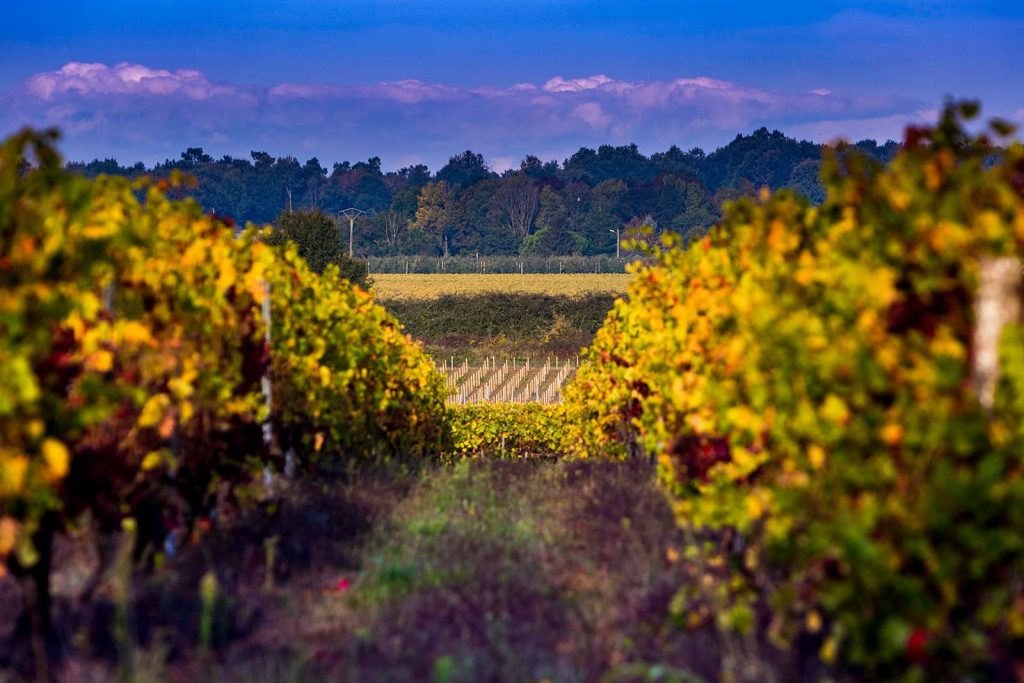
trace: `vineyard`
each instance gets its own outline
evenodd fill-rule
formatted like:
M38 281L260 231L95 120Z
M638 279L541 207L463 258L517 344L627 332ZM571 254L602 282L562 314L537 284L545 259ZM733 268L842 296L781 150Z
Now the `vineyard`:
M935 126L908 129L903 148L887 166L840 144L823 160L824 203L816 205L786 189L728 203L719 224L693 245L670 232L646 247L628 275L376 275L376 291L391 313L329 266L318 276L291 245L271 246L266 227L236 231L195 204L167 199L183 177L162 181L75 177L63 169L51 134L25 132L5 142L0 157L0 607L0 679L77 680L87 663L98 680L332 680L1015 681L1024 669L1024 151L1001 120L979 129L971 103L950 103ZM497 355L492 346L593 339L586 351ZM393 314L433 341L449 336L473 351L458 357L441 343L426 352ZM157 673L139 673L140 652L158 662Z
M57 536L88 527L103 535L123 530L133 537L133 557L148 567L175 553L215 517L271 497L274 477L318 467L346 468L358 463L415 462L438 456L447 438L443 381L424 354L365 291L350 286L329 267L322 278L311 272L292 247L276 249L263 244L255 228L235 239L233 227L203 213L196 203L168 201L165 191L184 178L158 183L111 178L91 181L65 173L53 146L53 134L26 132L5 141L0 155L0 381L0 568L23 584L38 678L45 678L51 611L50 573ZM101 565L85 594L97 587L107 567Z
M443 361L439 369L445 375L449 402L462 404L487 402L492 403L522 403L533 402L547 405L560 403L562 389L579 367L579 356L572 359L547 358L542 361L526 359L486 359L482 365L471 367L467 361L460 365L452 359Z
M671 239L654 252L658 264L636 269L627 300L618 302L565 395L569 446L582 457L654 457L682 529L692 538L709 540L693 547L694 573L673 600L680 619L694 628L709 623L733 644L732 675L755 681L772 677L754 646L761 636L788 652L811 651L822 676L868 680L1019 680L1024 651L1024 342L1019 316L1024 245L1024 147L1007 138L1013 127L999 120L977 136L964 131L977 106L967 103L948 106L935 128L909 128L903 149L886 168L840 146L826 160L823 176L829 195L820 207L786 191L732 204L719 225L695 248L683 249Z

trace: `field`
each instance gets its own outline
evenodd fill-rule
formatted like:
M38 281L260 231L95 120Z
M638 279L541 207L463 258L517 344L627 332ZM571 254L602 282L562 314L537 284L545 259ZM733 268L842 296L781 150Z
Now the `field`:
M397 298L381 300L381 304L403 324L405 331L424 344L426 350L435 360L438 366L468 363L472 366L481 367L495 358L500 362L525 363L527 358L544 360L548 357L566 359L577 356L591 341L612 307L616 294L608 292L593 292L576 296L514 292L492 292L459 294L447 293L428 298ZM543 276L512 276L521 281ZM429 276L441 281L443 277Z
M787 191L729 204L718 227L694 246L668 236L654 262L622 292L623 276L381 276L384 308L329 267L315 273L292 245L273 247L253 228L241 236L193 203L170 201L154 186L140 204L136 184L70 177L45 139L26 131L0 153L0 244L15 245L0 262L0 362L0 496L0 681L83 681L661 681L1024 681L1024 327L1018 322L1024 273L1024 145L993 146L962 128L973 107L950 104L939 128L917 130L889 168L838 155L823 161L830 198L820 208ZM38 171L24 170L27 151L44 166Z
M600 293L611 294L624 294L631 275L620 274L538 274L528 275L506 274L462 274L440 275L402 274L373 274L373 287L377 300L384 302L396 299L431 299L446 295L474 295L490 293L542 294L566 296L577 296Z

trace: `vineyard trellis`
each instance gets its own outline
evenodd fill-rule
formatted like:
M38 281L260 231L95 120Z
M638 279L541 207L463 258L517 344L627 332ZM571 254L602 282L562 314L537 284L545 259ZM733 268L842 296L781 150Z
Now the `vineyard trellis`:
M458 364L452 359L444 359L438 368L446 378L449 402L462 404L471 403L520 403L533 402L545 404L556 404L561 402L561 389L575 373L580 363L579 356L567 359L548 357L542 360L509 358L499 360L495 357L486 358L481 365L469 365L468 360Z

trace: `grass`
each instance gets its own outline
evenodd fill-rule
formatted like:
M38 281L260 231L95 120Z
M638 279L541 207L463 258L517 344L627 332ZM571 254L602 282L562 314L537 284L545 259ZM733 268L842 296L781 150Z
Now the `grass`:
M408 333L425 344L426 348L438 361L455 355L457 363L467 358L472 365L483 356L541 358L545 356L572 357L589 345L615 300L614 293L595 292L574 297L548 294L495 292L468 295L446 294L426 299L391 299L382 302L387 310L400 320ZM529 279L542 276L515 276Z
M351 481L311 478L288 486L278 504L229 519L154 575L131 578L128 629L136 644L128 647L130 667L113 639L116 624L108 586L84 604L63 595L57 609L61 681L125 680L193 683L348 680L399 681L612 681L821 680L821 672L793 670L790 653L772 653L761 637L743 655L768 661L775 676L736 676L735 648L712 620L684 627L685 616L673 613L673 597L682 586L701 580L669 505L656 483L652 464L646 462L566 461L551 458L530 460L462 460L413 475L363 477ZM3 622L12 614L0 611L0 681L16 680L24 644ZM201 647L199 584L208 571L217 575L218 589L208 648ZM270 538L276 549L272 563L266 549Z
M575 296L599 293L616 295L624 294L631 275L619 273L615 274L454 274L433 275L413 274L373 274L373 287L377 300L383 303L396 299L417 300L431 299L446 295L475 295L485 293L501 293L540 294L564 296Z
M365 568L353 592L353 618L363 626L357 641L340 646L328 660L337 664L315 670L322 679L364 680L524 681L528 680L589 681L656 658L682 679L694 666L715 674L717 662L699 654L711 644L709 633L697 633L678 640L679 650L664 646L665 635L673 630L669 608L671 596L683 579L682 567L669 551L681 542L669 507L656 488L650 467L640 463L572 463L553 461L464 461L426 475L381 529L368 550Z

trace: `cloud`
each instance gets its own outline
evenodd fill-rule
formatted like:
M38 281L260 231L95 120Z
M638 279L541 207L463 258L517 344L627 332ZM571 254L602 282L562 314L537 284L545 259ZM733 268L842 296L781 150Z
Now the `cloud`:
M201 100L219 96L231 96L237 93L237 88L213 84L199 71L186 69L171 71L163 69L153 69L140 65L123 62L111 67L98 63L70 62L58 71L38 74L28 80L26 87L29 93L48 101L65 94L90 95L111 95L115 94L168 96L179 95L189 99Z
M124 162L139 159L152 162L175 156L188 145L216 144L211 153L247 156L250 150L261 149L276 155L308 152L324 161L381 156L386 167L394 167L404 159L417 158L436 168L459 150L472 149L503 165L541 149L566 157L580 147L635 142L648 152L663 150L673 143L685 148L697 145L711 148L762 125L821 141L841 135L858 139L865 130L897 135L904 122L919 120L926 104L896 95L844 95L822 87L809 92L779 91L702 76L655 81L619 80L604 74L573 78L556 75L545 82L463 87L410 79L363 85L292 83L248 85L215 82L198 70L157 68L125 62L113 65L72 62L57 70L33 75L17 90L0 93L0 134L25 125L57 125L66 132L65 152L74 158L116 156Z
M830 142L840 139L856 141L867 139L873 139L881 143L890 140L901 140L904 129L910 123L936 122L938 115L937 109L922 109L913 112L878 117L826 119L798 124L791 127L788 132L792 135L824 142Z
M570 113L570 115L587 123L594 128L606 128L610 122L610 118L605 113L600 104L593 102L588 102L575 107Z
M580 78L567 80L559 76L555 76L544 84L542 89L547 92L578 92L596 89L604 85L616 83L612 79L604 75L597 75L586 78Z

